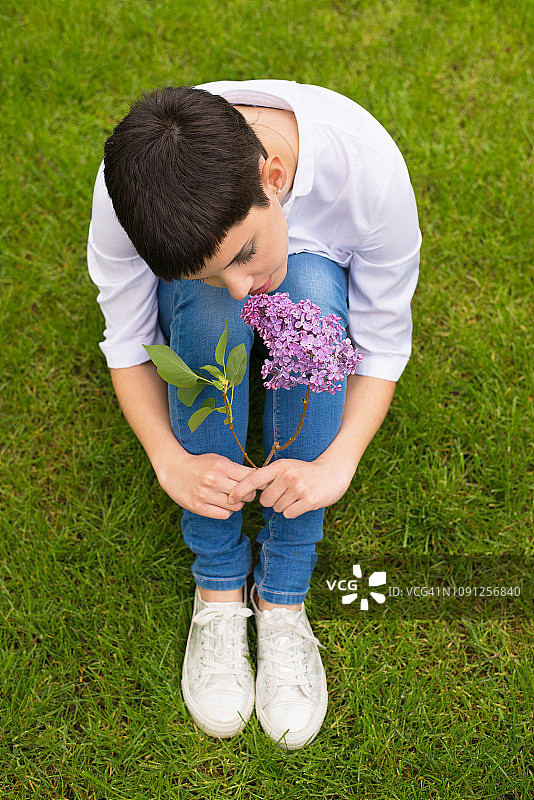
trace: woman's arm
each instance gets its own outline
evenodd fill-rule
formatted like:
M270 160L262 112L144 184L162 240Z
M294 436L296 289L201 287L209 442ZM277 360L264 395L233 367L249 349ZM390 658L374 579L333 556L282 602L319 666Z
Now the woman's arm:
M237 483L248 475L251 470L217 454L192 455L183 448L174 436L169 416L167 383L160 378L153 363L149 361L132 367L110 370L114 389L126 419L147 453L161 486L172 499L181 506L203 516L226 520L231 513L242 507L242 502L236 505L228 502L228 493ZM249 492L246 499L253 499L255 492Z
M367 376L353 375L347 378L347 390L341 426L334 440L318 458L311 462L294 459L280 459L250 474L231 492L230 498L240 502L245 499L251 490L263 489L260 499L262 505L283 513L286 518L294 518L308 511L328 506L340 499L348 488L363 454L385 417L395 391L395 382Z
M340 429L332 443L316 461L344 471L352 479L365 450L380 427L392 402L396 386L395 382L389 380L361 375L349 375L347 379L347 391Z

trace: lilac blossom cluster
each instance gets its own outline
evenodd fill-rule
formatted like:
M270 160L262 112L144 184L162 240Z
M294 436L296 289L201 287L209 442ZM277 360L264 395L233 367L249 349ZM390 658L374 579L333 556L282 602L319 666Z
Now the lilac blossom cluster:
M308 385L313 392L328 392L332 394L341 389L341 384L334 381L342 381L346 374L354 374L362 355L353 347L336 315L321 316L320 308L308 300L292 303L287 293L276 293L272 295L263 294L251 295L244 305L241 314L243 321L258 331L269 351L270 359L265 360L261 372L265 387L274 389L290 387L301 384Z

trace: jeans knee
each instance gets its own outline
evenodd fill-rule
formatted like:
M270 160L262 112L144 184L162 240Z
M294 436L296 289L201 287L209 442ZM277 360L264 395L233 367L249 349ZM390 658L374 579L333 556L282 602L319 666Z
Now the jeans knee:
M162 330L174 350L180 345L181 354L189 349L198 352L204 364L209 357L213 361L215 348L227 322L229 328L228 351L237 344L244 342L248 351L253 345L253 331L240 319L243 302L234 300L226 289L208 286L199 280L183 280L169 284L160 280L158 295L159 317Z
M288 292L291 299L295 302L308 299L320 308L323 316L334 314L338 316L343 326L348 327L348 270L339 264L323 256L311 253L300 253L289 256L287 276L277 291Z

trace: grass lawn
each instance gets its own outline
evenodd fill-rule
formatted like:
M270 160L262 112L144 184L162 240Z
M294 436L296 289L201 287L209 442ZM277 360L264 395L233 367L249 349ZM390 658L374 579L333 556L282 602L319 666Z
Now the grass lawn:
M0 65L2 114L0 302L2 316L0 470L0 799L63 798L70 800L175 800L187 798L358 798L378 800L526 800L534 795L534 654L532 615L431 619L321 614L315 600L325 591L321 572L348 577L353 563L386 553L533 554L532 292L532 0L382 0L264 0L207 0L198 4L157 0L3 0ZM180 538L180 509L163 493L140 446L120 414L98 344L104 327L84 260L93 185L105 138L139 92L161 85L274 76L323 85L352 97L376 116L395 138L407 160L418 202L423 240L421 279L414 301L414 350L387 419L366 453L347 496L328 511L318 568L310 594L310 618L321 641L331 694L327 719L315 743L297 753L282 753L263 733L254 716L241 736L221 742L197 732L180 698L180 672L192 608L191 555ZM246 511L252 534L260 521L257 504Z

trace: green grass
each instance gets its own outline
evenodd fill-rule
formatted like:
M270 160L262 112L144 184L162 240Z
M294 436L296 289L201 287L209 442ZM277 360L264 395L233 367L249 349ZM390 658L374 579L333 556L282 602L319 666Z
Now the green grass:
M281 752L265 737L254 717L237 739L218 742L196 731L180 696L180 672L191 609L191 557L180 536L180 512L160 489L143 452L119 412L98 345L103 325L84 261L93 183L105 138L138 93L158 85L198 83L223 78L277 77L321 84L351 96L376 116L394 136L407 159L417 197L424 240L420 286L414 299L414 352L386 421L366 453L349 493L328 512L319 558L345 574L367 554L439 551L532 554L533 501L532 428L532 36L534 5L530 0L448 2L283 0L186 3L170 1L24 0L2 4L2 116L0 303L3 323L1 367L0 797L117 800L164 798L371 798L375 800L526 800L534 795L532 620L378 620L355 613L353 621L314 617L313 598L322 588L312 584L309 614L321 641L330 687L329 713L317 741L296 755ZM258 506L246 510L251 531L259 524Z

